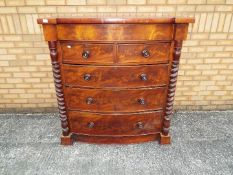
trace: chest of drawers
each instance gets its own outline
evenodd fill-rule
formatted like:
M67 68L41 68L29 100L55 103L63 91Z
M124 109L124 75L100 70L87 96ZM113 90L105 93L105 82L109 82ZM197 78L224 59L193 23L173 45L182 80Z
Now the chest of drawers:
M50 18L48 19L38 19L38 23L43 25L44 36L49 46L57 98L62 130L61 140L61 144L65 145L69 145L76 141L81 141L93 143L133 143L159 140L161 144L170 144L170 139L169 130L175 92L182 41L186 39L189 23L193 23L194 19L188 18L118 18Z

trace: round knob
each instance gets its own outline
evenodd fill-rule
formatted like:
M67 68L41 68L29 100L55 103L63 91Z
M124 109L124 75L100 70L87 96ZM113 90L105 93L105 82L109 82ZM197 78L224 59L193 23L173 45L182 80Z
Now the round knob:
M91 79L91 75L89 74L84 74L83 78L85 81L89 81Z
M88 124L88 128L93 128L94 126L94 122L89 122Z
M138 103L142 105L145 105L146 103L144 99L143 98L139 98L141 99L138 99Z
M150 54L148 50L146 49L144 49L141 53L143 57L147 58L148 56L149 58Z
M146 74L141 74L140 77L142 81L147 81L148 79Z
M72 46L71 45L67 45L67 48L71 48Z
M90 56L90 52L88 51L83 51L82 56L85 60L86 59Z
M143 122L138 122L136 125L137 128L142 129L144 125Z
M86 100L86 103L89 105L93 103L94 101L92 97L88 97Z

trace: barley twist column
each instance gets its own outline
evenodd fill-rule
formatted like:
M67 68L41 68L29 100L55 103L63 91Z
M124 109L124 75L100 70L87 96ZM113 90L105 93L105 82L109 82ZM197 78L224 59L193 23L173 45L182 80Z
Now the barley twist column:
M48 41L49 48L50 52L51 61L52 65L53 73L54 80L56 93L58 105L60 120L61 120L62 134L64 136L68 136L69 134L69 129L68 127L67 114L64 99L63 86L62 88L61 72L60 65L58 61L57 44L57 42L55 41Z
M175 93L176 87L177 78L178 74L179 63L181 52L182 45L182 41L175 41L174 45L173 58L170 74L170 77L168 89L166 106L165 113L165 117L164 117L162 133L165 137L166 136L169 134L170 120L173 113L173 106Z

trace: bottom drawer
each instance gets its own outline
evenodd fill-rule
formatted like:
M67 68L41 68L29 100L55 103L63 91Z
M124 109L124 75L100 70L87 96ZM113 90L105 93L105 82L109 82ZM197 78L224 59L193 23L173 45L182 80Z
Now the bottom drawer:
M85 112L69 111L69 119L71 132L80 134L95 135L112 135L121 136L125 135L126 136L133 135L150 134L162 131L161 130L162 120L162 111L152 112L135 113L125 114L107 114L91 113Z

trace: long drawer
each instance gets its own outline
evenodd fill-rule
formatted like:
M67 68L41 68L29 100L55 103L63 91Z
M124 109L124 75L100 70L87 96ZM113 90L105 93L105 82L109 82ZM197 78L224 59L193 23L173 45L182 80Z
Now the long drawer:
M108 43L90 43L74 42L68 41L70 42L61 42L62 53L63 57L63 63L74 64L114 64L112 63L121 64L145 64L164 63L168 62L169 58L170 49L171 43L169 42L164 42L142 43L132 43L128 44L118 43L116 48L114 50L114 44Z
M158 110L163 108L165 102L166 92L166 88L152 88L130 89L118 89L114 90L104 89L93 89L71 88L65 88L66 104L67 102L68 109L73 110L89 111L96 112L135 112L139 111Z
M120 41L129 40L171 40L173 36L173 25L171 24L61 24L57 25L58 36L57 36L59 40L98 40L111 41L118 40L116 41L122 40Z
M88 66L76 65L63 65L62 68L64 79L64 84L67 86L78 87L101 88L111 88L115 87L122 88L143 87L156 86L163 86L167 84L168 70L168 64L161 64L159 65L152 65L130 66L92 66L86 65Z
M161 128L162 120L162 111L152 112L137 113L123 114L111 114L91 113L85 112L69 111L69 120L71 133L72 132L80 134L95 135L115 135L113 136L122 135L126 135L124 136L131 135L150 134L160 132Z

